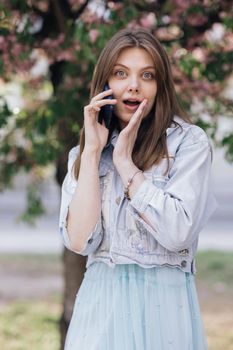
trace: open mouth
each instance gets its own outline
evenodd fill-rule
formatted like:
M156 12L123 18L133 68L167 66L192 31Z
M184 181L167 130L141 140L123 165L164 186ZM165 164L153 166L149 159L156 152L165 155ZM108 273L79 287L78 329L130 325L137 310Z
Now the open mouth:
M134 101L128 100L124 100L123 103L129 106L135 106L133 107L139 106L140 102L141 101Z

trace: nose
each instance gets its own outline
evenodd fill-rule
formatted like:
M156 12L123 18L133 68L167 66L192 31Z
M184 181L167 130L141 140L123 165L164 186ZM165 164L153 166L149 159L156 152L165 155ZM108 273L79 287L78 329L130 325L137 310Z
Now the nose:
M139 86L138 82L136 78L132 78L129 84L128 89L129 92L138 92L139 90Z
M129 86L129 91L132 92L138 92L138 88L136 87L131 86L130 88Z

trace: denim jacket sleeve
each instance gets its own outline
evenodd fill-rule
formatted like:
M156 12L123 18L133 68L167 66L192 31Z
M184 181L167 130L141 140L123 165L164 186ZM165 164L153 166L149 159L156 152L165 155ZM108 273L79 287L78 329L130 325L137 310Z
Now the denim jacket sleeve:
M63 240L64 245L70 250L74 250L71 247L70 241L67 230L67 217L70 203L76 187L77 181L74 177L73 170L73 165L78 154L79 148L75 147L69 152L68 163L68 171L63 182L62 187L61 201L59 221L59 230ZM96 250L100 243L102 239L103 231L102 233L102 228L101 217L97 222L95 227L87 239L84 248L80 251L75 251L77 253L85 256L91 253Z
M147 179L142 183L130 202L129 210L154 237L162 246L171 251L179 251L188 247L192 244L207 221L216 208L216 201L211 191L210 178L210 170L212 158L212 150L208 139L205 133L201 132L201 136L197 139L186 135L177 150L174 161L164 187L160 188L154 183ZM148 222L147 224L140 216L142 212Z

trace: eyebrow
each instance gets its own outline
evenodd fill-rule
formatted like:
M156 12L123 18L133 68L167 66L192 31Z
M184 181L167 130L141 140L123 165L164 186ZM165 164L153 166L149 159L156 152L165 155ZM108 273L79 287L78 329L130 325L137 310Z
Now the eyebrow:
M142 68L141 69L141 70L148 69L154 69L155 71L155 67L153 66L146 66ZM128 69L130 68L120 63L116 63L114 67L119 66L121 66L127 69Z

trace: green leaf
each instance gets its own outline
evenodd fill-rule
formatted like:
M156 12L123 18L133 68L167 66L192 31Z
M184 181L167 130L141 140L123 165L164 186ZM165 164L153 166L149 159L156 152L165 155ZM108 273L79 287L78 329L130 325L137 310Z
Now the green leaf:
M233 30L233 21L231 16L227 16L223 18L223 23L226 27L227 28L230 30Z
M12 114L8 107L7 103L4 98L1 98L0 96L0 128L1 128L5 125L7 124L8 120L8 118L12 116Z
M221 144L225 149L226 152L225 153L226 158L229 162L233 163L233 133L231 133L229 134L222 139Z
M233 56L233 52L214 52L216 53L211 53L210 60L210 62L206 64L206 69L204 73L208 80L212 82L217 81L222 81L231 73L232 69Z
M43 214L45 213L45 210L42 204L42 202L39 194L37 184L36 186L35 184L28 187L27 198L27 207L24 212L19 218L19 220L21 220L28 223L28 224L33 225L35 224L35 220Z

